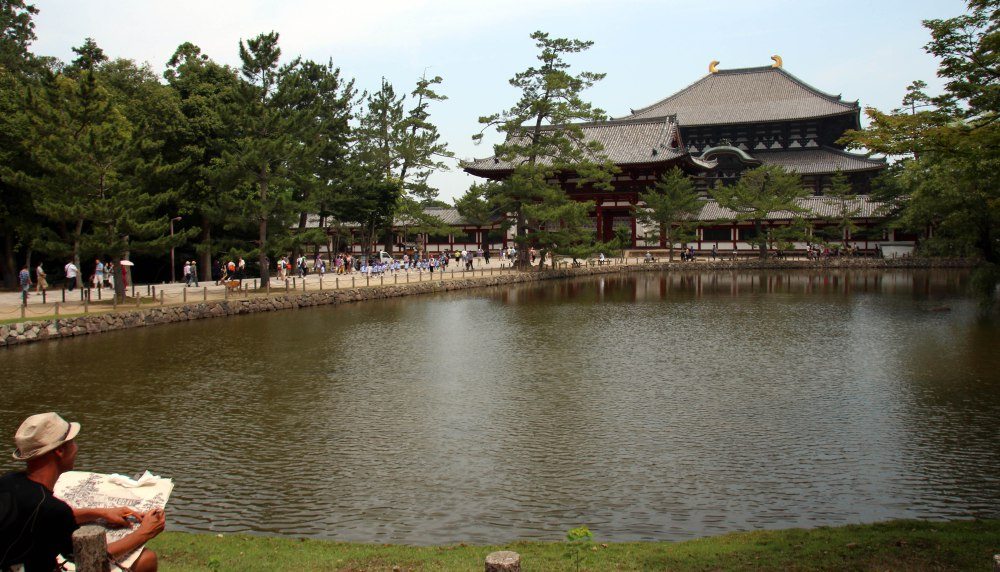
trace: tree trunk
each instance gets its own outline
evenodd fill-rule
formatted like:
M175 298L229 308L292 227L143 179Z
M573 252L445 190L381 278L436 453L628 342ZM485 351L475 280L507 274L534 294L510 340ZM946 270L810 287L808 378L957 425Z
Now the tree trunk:
M523 213L518 204L515 238L515 246L517 250L517 259L515 263L516 267L520 270L530 269L530 263L528 249L525 245L527 243L523 240L526 235L526 224Z
M4 253L2 263L3 283L6 288L12 289L16 287L17 283L17 273L13 235L10 231L4 234Z
M267 259L267 211L266 204L268 185L265 172L262 172L259 182L259 193L261 204L261 212L259 222L259 242L258 261L260 276L260 287L266 287L269 283L269 265Z
M201 223L201 251L199 254L200 261L199 263L203 281L212 281L212 251L211 228L211 224L208 217L203 216Z
M83 273L80 257L80 246L83 223L84 223L83 219L78 219L73 237L73 242L72 259L74 264L77 268L76 287L82 287L83 285L82 279Z
M759 245L760 257L762 260L767 258L767 242L763 236L763 227L762 223L759 219L754 221L757 241L759 241Z
M672 229L667 228L667 225L663 225L662 233L665 238L667 242L668 246L669 257L668 262L672 262L674 258L674 245L673 234Z

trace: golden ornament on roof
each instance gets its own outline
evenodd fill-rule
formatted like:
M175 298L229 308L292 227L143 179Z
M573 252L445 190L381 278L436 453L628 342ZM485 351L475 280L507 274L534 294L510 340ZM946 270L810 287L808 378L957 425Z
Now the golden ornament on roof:
M782 68L783 62L782 63L782 58L778 55L774 55L770 57L775 63L770 67L777 68Z
M709 72L713 74L717 73L718 71L717 66L720 62L716 60L714 60L710 62L709 67Z

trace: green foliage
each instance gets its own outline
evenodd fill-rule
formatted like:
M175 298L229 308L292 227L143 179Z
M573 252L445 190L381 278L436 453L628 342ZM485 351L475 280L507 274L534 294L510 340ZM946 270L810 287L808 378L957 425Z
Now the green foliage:
M760 249L761 258L766 258L768 245L776 241L777 236L773 233L781 231L781 241L787 241L793 237L788 234L801 227L798 214L806 211L795 201L808 195L808 191L803 188L800 177L777 166L767 165L745 172L737 183L731 186L717 185L711 192L712 197L718 201L719 205L734 211L737 220L753 222L757 233L749 241ZM780 230L772 228L765 231L763 224L770 212L787 212L793 214L793 224Z
M824 238L842 240L846 246L846 233L853 232L858 228L854 221L861 211L861 206L846 175L838 170L832 178L830 188L824 190L825 202L834 207L835 212L829 219L830 225L828 229L837 230L835 235L827 234Z
M997 0L970 0L968 13L953 18L928 20L923 23L932 36L924 50L939 59L938 76L946 80L944 93L930 98L922 91L926 84L915 81L908 89L901 108L886 114L874 109L865 110L872 122L867 130L845 133L844 143L853 148L863 148L899 159L880 181L880 192L890 201L897 226L930 235L919 245L924 253L974 254L991 263L1000 262L1000 158L996 151L1000 146L1000 75L1000 19Z
M585 72L573 75L563 57L590 49L592 42L552 37L540 31L530 35L540 52L537 57L541 64L516 74L509 83L521 91L520 99L509 109L479 119L484 131L493 127L507 139L493 148L497 159L512 164L512 173L491 197L495 208L510 215L514 221L515 239L519 245L519 264L527 265L528 246L539 247L543 262L547 251L568 252L580 245L593 240L588 213L593 204L578 203L567 197L558 180L560 174L571 174L577 178L577 186L598 189L611 189L610 180L616 168L604 157L599 142L584 140L581 122L604 120L607 114L582 99L581 93L603 78L604 74ZM473 140L482 140L482 131Z
M586 555L586 551L591 545L593 541L593 534L586 525L568 530L566 535L566 539L570 546L570 549L566 555L573 559L577 571L579 571L582 562Z
M668 246L670 259L673 260L674 244L684 242L693 237L694 219L701 209L703 205L692 181L681 169L675 167L662 175L659 181L651 188L640 194L640 199L646 206L635 211L637 220L654 228L655 236L646 237L659 243L660 235L664 236Z

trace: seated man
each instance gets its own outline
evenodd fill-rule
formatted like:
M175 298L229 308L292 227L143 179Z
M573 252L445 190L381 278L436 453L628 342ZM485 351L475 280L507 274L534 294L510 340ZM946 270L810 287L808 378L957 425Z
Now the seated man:
M143 514L124 507L74 510L65 502L53 496L53 489L61 473L72 470L77 452L76 437L81 427L79 423L70 423L51 412L31 416L22 423L15 436L14 459L27 462L27 471L9 473L0 478L0 571L15 570L51 572L57 568L56 556L60 554L72 560L72 534L80 525L101 519L112 526L123 527L129 525L128 518L136 518L140 524L136 530L124 538L108 545L109 554L114 561L122 558L160 533L164 529L165 519L163 511L152 511ZM135 571L157 570L156 554L145 548L131 569Z

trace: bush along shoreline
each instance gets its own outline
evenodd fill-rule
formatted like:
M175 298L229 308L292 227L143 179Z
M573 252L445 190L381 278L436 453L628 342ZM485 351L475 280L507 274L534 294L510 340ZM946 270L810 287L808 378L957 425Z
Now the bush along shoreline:
M758 270L867 270L953 268L972 268L975 262L964 259L931 259L909 258L887 260L864 258L831 258L811 261L805 260L755 259L688 262L664 262L602 265L529 272L518 272L401 284L374 285L304 293L280 293L267 296L258 293L246 298L150 307L55 319L0 324L0 347L149 326L212 318L307 307L485 287L503 286L537 281L605 274L659 271L685 271L696 272Z
M599 537L585 542L518 542L494 546L473 546L462 544L443 546L382 545L264 536L202 534L166 532L149 545L157 552L163 571L227 570L456 571L483 570L487 555L505 549L519 553L523 571L691 570L994 570L994 555L1000 553L1000 520L921 521L900 520L873 524L733 533L682 542L604 543Z

